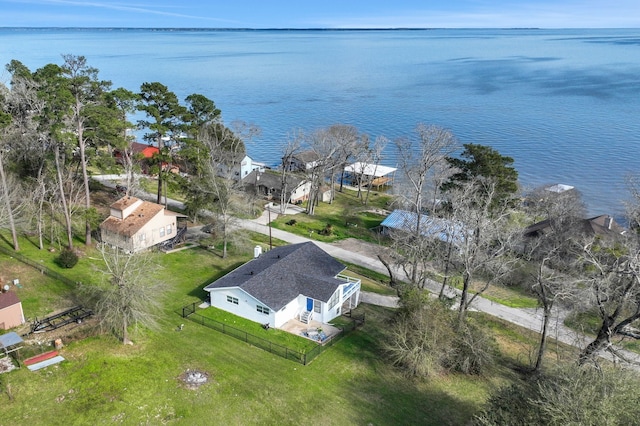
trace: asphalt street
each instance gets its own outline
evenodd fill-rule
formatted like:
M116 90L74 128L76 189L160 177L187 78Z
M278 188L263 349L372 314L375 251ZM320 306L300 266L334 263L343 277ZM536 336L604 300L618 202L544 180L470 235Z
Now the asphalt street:
M235 224L239 227L273 237L292 244L312 241L332 256L345 262L360 265L374 271L384 274L389 273L374 252L368 255L354 251L346 250L335 245L317 241L274 228L268 226L268 213L266 209L261 217L251 220L238 220ZM482 297L476 297L471 306L472 309L494 316L536 332L540 332L542 325L542 312L538 309L529 309L513 308L494 302ZM585 347L590 341L588 337L572 330L564 325L561 317L556 317L549 326L548 336L561 342L580 348ZM363 302L392 307L397 306L397 298L390 296L382 296L371 293L363 292L361 298ZM92 177L107 186L114 188L119 179L118 175L103 175ZM635 353L619 349L618 352L628 360L638 363L637 369L640 369L640 355ZM433 293L439 293L441 284L431 280L426 286ZM184 205L178 201L169 199L167 205L183 210ZM150 194L137 194L136 196L155 202L155 196ZM449 287L446 294L450 297L460 294L459 290ZM601 353L602 358L612 359L611 353ZM272 210L271 215L271 220L276 219L278 211ZM400 270L395 271L401 275Z

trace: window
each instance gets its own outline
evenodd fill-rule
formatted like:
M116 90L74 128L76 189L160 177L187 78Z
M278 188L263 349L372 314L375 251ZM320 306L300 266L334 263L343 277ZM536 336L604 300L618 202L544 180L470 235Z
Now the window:
M340 293L340 289L338 288L331 297L328 302L328 309L332 309L338 302L339 297Z
M227 296L227 302L237 305L239 304L238 298L230 296Z
M169 235L172 233L172 225L170 224L166 226L166 234Z
M166 228L163 227L159 228L159 235L160 237L164 237L165 235L165 229Z
M270 311L271 310L267 307L262 306L260 305L256 305L256 307L257 311L263 314L269 315Z
M313 308L315 313L321 313L321 301L317 300L314 299L314 306Z
M145 242L146 240L146 235L147 234L144 233L140 234L139 239L140 242Z

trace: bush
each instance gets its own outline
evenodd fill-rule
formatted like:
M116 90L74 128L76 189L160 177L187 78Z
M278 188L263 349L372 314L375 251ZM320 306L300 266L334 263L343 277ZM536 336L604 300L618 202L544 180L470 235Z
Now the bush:
M493 362L493 354L495 351L495 343L492 337L474 325L469 323L465 323L458 326L456 336L452 341L452 345L451 350L448 355L443 364L446 368L466 374L481 375Z
M327 224L323 229L318 232L321 235L328 236L332 236L333 234L333 227L331 224Z
M292 219L288 221L287 220L286 225L292 226L295 226L297 222L295 219Z
M401 306L392 325L389 329L387 338L384 345L385 351L392 364L398 367L407 375L413 377L427 377L441 373L444 360L448 357L454 335L451 325L452 316L446 306L436 300L432 300L421 296L426 293L415 290L410 290L403 293L401 300Z
M628 369L619 369L582 367L572 365L559 365L549 371L535 376L531 376L510 386L494 391L490 397L484 411L476 417L472 424L485 426L494 425L603 425L621 425L638 424L637 420L640 415L640 398L637 391L640 379L636 372Z
M450 303L430 298L428 292L412 287L402 287L400 293L400 305L393 323L389 329L384 347L387 355L391 362L409 376L424 377L436 375L446 371L453 371L469 374L479 375L492 365L495 348L495 342L492 337L485 333L474 324L468 321L462 324L458 323L457 314L451 310Z
M79 259L77 254L73 250L69 249L64 249L60 254L55 260L56 264L64 268L73 268L77 263Z

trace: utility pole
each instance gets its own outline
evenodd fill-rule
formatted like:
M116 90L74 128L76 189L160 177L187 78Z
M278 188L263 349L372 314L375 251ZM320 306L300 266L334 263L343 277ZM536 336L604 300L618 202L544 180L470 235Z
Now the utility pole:
M272 248L272 237L271 218L271 214L270 205L267 205L268 215L269 236L269 243L270 251Z

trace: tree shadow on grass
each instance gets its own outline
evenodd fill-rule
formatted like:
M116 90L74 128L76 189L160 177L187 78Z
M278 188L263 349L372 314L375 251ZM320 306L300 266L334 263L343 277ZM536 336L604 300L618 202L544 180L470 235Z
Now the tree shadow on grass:
M205 291L204 288L205 287L223 276L227 273L235 269L245 262L238 262L223 270L221 269L212 274L211 277L201 282L196 284L187 294L189 296L198 298L202 300L207 300L208 296L208 292Z

